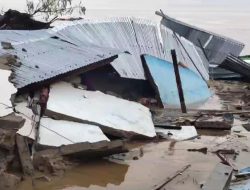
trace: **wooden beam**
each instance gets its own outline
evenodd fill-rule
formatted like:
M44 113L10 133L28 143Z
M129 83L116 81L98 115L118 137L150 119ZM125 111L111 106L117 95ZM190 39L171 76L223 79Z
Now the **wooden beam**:
M182 113L187 113L187 111L185 103L184 94L183 92L181 80L179 72L178 64L177 59L176 52L175 50L171 50L172 57L173 61L174 70L176 79L177 87L180 101Z

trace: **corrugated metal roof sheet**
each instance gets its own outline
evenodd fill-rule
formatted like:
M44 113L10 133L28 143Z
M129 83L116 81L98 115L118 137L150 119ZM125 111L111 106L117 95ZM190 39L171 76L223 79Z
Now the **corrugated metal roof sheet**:
M13 77L12 81L17 88L22 88L28 85L50 79L62 74L66 73L109 58L113 57L120 53L121 51L108 48L102 48L92 45L88 44L86 45L82 44L77 46L61 40L59 39L51 38L54 34L48 30L46 31L0 31L0 41L11 42L14 49L9 49L4 51L18 57L17 61L21 63L21 65L13 65Z
M172 30L177 33L181 36L187 39L193 43L198 47L200 48L204 48L205 51L207 56L210 63L218 65L222 63L229 54L231 54L235 56L238 56L241 52L244 47L244 44L235 40L210 32L207 31L185 23L172 18L164 14L156 12L160 15L163 16L162 22L161 23Z
M127 51L131 53L131 55L127 54L122 54L112 63L113 67L117 70L121 77L139 79L145 79L144 71L142 65L140 58L141 54L148 54L156 56L162 58L164 57L163 51L161 47L160 41L159 32L157 28L157 24L151 21L145 19L127 18L110 18L112 19L92 20L87 20L75 21L70 24L64 27L60 26L52 29L56 32L59 37L66 40L70 40L76 44L86 43L93 44L103 47L118 48Z
M209 80L209 76L208 71L209 64L205 57L200 55L202 55L201 51L200 53L199 53L193 44L184 38L179 36L178 34L174 34L173 31L163 25L161 25L161 31L163 42L164 49L167 56L167 61L172 62L171 51L173 49L177 50L176 51L178 61L181 62L199 75L205 80Z
M112 18L114 19L94 20L82 20L73 22L68 25L56 27L53 29L57 34L57 35L66 40L72 40L76 44L80 44L83 42L92 43L100 46L118 48L131 53L131 55L125 54L120 55L112 64L121 76L126 78L145 79L145 76L140 57L143 53L173 62L168 47L176 49L183 49L181 47L173 36L171 31L169 30L160 31L158 25L154 22L146 19L130 18ZM196 69L194 65L188 57L187 53L182 50L183 55L186 60L181 59L183 63L187 62L186 64L193 70L201 74L205 80L208 80L208 63L197 51L192 43L184 39L180 38L196 65ZM170 38L164 38L162 47L161 35L166 36L166 32L169 33Z
M113 18L101 20L84 20L68 22L64 25L57 26L51 29L34 31L0 31L0 41L9 42L14 46L15 50L4 50L10 53L18 56L20 60L17 60L22 63L20 67L14 66L14 77L13 81L18 89L34 83L46 80L65 73L69 72L114 56L119 54L118 59L113 60L112 65L122 77L138 79L145 79L145 75L140 56L143 54L148 54L166 60L172 61L169 50L169 48L176 49L179 60L186 64L192 70L200 74L206 80L208 80L208 72L206 66L207 63L196 50L195 46L187 40L179 38L187 52L185 52L178 41L173 35L170 30L161 33L157 24L151 21L145 19L129 18ZM162 35L163 37L163 46L162 43ZM131 54L124 53L126 51ZM169 36L168 38L163 36ZM58 38L53 38L55 36Z
M221 67L230 71L241 74L241 75L246 77L249 78L250 78L250 64L246 62L235 56L231 55L229 55L226 59L220 66Z

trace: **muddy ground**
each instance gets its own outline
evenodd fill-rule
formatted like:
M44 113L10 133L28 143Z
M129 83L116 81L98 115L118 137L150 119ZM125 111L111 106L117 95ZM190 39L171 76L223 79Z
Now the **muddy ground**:
M242 168L250 166L249 156L250 158L250 133L242 127L242 124L250 122L250 114L239 114L234 116L235 120L231 131L199 130L199 138L191 140L178 142L157 140L153 142L147 141L137 141L129 142L128 146L131 151L125 154L115 155L107 158L80 163L60 176L55 176L40 174L36 174L36 178L31 179L27 178L19 185L18 190L82 190L86 189L101 190L107 189L112 190L153 190L155 186L160 184L177 171L190 164L192 166L161 189L176 190L188 189L197 190L204 184L217 163L221 161L213 152L220 149L232 149L236 151L237 155L231 158L236 168ZM249 83L225 81L212 81L210 85L215 94L207 106L200 106L206 109L217 109L237 111L249 110L249 97L250 92ZM206 152L191 152L187 149L197 149L199 148L207 148Z

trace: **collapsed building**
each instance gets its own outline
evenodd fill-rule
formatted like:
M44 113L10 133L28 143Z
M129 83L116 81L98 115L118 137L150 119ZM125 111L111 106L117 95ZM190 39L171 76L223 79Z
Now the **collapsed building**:
M212 96L208 83L213 65L219 66L244 75L243 69L235 69L225 62L230 60L233 65L245 65L245 62L237 57L243 48L243 44L229 41L222 40L224 44L215 45L217 36L210 34L201 39L197 41L199 33L190 36L188 32L183 34L181 26L174 27L165 15L161 15L163 19L160 25L149 20L133 18L116 18L100 20L83 20L68 22L52 28L32 31L22 30L0 30L1 47L0 52L0 75L4 90L1 95L0 110L1 122L11 115L15 118L23 117L22 123L14 124L17 134L28 139L29 145L34 147L40 156L47 153L46 149L64 146L64 155L78 154L86 155L93 143L94 152L100 154L115 153L125 151L123 142L112 144L114 139L155 138L158 132L167 132L154 126L150 108L180 108L181 104L180 99L179 87L176 82L176 75L171 51L175 50L178 63L178 67L185 104L189 110L206 101ZM185 138L177 135L176 139L186 139L198 136L194 126L189 126L189 130L185 130ZM58 154L58 150L53 148L53 154ZM75 152L70 145L77 145ZM34 157L35 162L40 163L35 155ZM228 45L233 48L224 48Z

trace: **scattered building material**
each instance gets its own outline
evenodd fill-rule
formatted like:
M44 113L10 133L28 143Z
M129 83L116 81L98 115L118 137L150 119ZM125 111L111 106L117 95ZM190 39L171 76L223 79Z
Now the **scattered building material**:
M209 129L226 130L230 130L232 127L232 122L230 121L231 122L226 121L224 117L216 116L210 116L206 115L199 118L195 121L195 127L199 129Z
M51 86L49 98L47 105L46 115L52 118L60 119L91 124L99 126L105 134L109 134L114 136L125 137L142 136L151 138L156 136L151 114L149 109L138 103L125 100L121 99L96 91L97 92L83 90L74 88L71 84L64 82L60 82Z
M15 147L15 136L16 130L6 129L1 129L0 127L0 148L3 148L10 151L13 151Z
M235 40L207 31L191 25L185 23L175 19L168 16L162 12L157 11L156 14L163 17L161 23L175 32L181 36L192 42L196 46L204 50L205 54L208 59L210 64L214 64L217 65L221 64L228 55L231 54L238 57L244 47L244 44Z
M0 69L0 75L1 87L5 88L4 89L0 94L0 118L2 117L10 114L13 113L12 104L10 99L12 94L16 93L17 90L16 89L13 85L13 84L9 82L9 78L11 74L11 71L7 70L4 70Z
M250 123L248 123L246 124L241 125L248 131L250 131Z
M240 178L249 177L250 175L250 167L248 167L243 169L242 169L236 174L235 175L236 178Z
M162 137L168 139L176 140L177 141L188 140L194 138L195 138L199 135L198 134L194 126L181 126L181 130L169 129L158 128L156 127L155 129L157 134Z
M22 168L24 175L30 176L33 175L34 171L34 168L31 160L31 156L28 145L27 141L24 136L16 135L16 142L18 150L20 160L22 167Z
M62 158L63 157L70 157L79 158L82 160L86 160L94 158L103 157L115 154L127 152L128 151L125 147L125 142L120 140L115 140L117 141L110 141L112 142L104 141L93 143L88 143L88 142L65 145L57 148L42 150L44 151L39 151L35 153L33 159L34 167L39 170L41 170L41 168L47 168L46 163L54 163L50 161L53 160L59 160L61 164ZM50 166L51 168L51 164L49 164Z
M206 147L202 148L196 149L187 149L187 151L192 152L200 152L204 154L207 154L208 150L208 148Z
M15 190L17 189L17 185L21 182L21 178L13 174L8 174L10 173L2 172L4 173L0 173L0 189L3 190Z
M10 165L13 161L15 157L16 156L12 153L10 153L10 152L3 149L0 149L0 155L1 153L0 160L0 174L8 170Z
M215 151L212 153L217 153L226 154L224 155L229 154L237 155L240 153L238 152L237 152L233 149L220 149Z
M230 186L230 190L249 190L250 188L250 181L249 179L247 180L243 180L235 182L232 182Z
M99 127L94 125L78 123L74 122L59 120L55 120L48 118L41 118L40 122L39 131L39 135L37 143L41 145L56 147L58 147L64 145L72 144L76 143L87 142L94 143L100 141L109 141L109 140L103 133Z
M34 166L37 170L41 172L55 175L60 176L68 169L70 169L72 166L72 162L69 161L64 158L60 155L42 155L38 158L37 156L36 159L34 162Z
M232 167L220 163L218 164L217 164L214 170L211 174L210 176L203 187L201 188L204 190L228 190L231 180L233 171Z
M174 125L168 124L170 125L159 124L155 124L156 129L157 128L168 129L178 130L181 130L183 128L180 126Z
M192 166L190 164L186 166L179 170L172 176L167 178L162 184L157 185L152 189L155 190L160 190L170 182L178 176L182 174L184 172L190 167Z
M220 66L221 67L223 68L239 74L244 77L249 78L250 78L250 64L244 61L237 57L232 55L228 55L225 60L224 60Z
M159 102L161 102L164 107L169 108L180 108L180 101L178 93L173 65L172 63L148 55L144 55L144 64L146 71L147 78L148 78L154 87L158 95ZM181 78L185 101L186 106L189 108L197 104L205 101L211 96L211 92L210 92L206 83L202 78L192 71L186 68L179 66L180 78Z
M238 171L237 167L235 165L232 161L232 159L228 157L224 154L219 151L216 151L216 155L221 159L222 163L231 167L231 169L232 167L234 171Z
M0 128L5 129L11 129L16 130L20 128L24 125L25 121L25 119L24 118L13 113L6 116L2 117L0 117Z
M36 122L39 122L35 120L35 116L31 109L29 107L28 109L28 104L25 102L20 102L22 103L17 103L15 107L16 112L25 119L25 121L23 127L18 130L17 133L18 134L22 136L29 137L31 139L35 140L36 138L37 129L36 128Z

